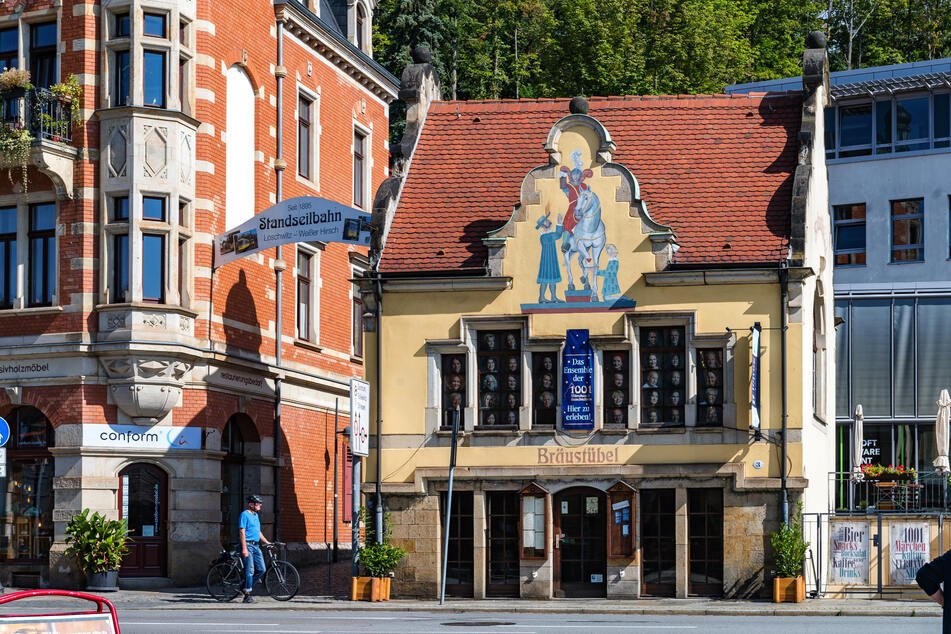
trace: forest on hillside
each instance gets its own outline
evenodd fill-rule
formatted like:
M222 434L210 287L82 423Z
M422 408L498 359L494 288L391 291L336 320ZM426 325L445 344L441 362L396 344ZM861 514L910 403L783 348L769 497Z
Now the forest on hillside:
M444 99L538 98L594 95L717 93L730 84L799 75L806 33L817 29L826 33L832 71L915 61L951 56L951 0L380 0L374 16L374 57L398 78L409 60L412 46L428 45L440 77ZM403 117L394 111L393 122Z

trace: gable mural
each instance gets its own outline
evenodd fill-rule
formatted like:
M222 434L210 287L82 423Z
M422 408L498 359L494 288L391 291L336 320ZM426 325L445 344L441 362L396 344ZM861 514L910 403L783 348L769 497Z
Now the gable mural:
M538 266L532 267L538 289L537 301L520 304L524 313L631 311L637 303L624 289L638 276L630 261L625 261L624 256L642 245L641 220L645 220L654 229L665 233L670 230L651 221L643 212L631 213L632 203L642 210L635 179L625 168L607 161L614 146L607 132L596 120L585 115L572 115L554 124L546 147L552 155L554 164L531 171L529 176L537 189L534 199L525 204L525 220L533 226L538 240L519 248L529 250ZM628 200L616 193L629 190Z

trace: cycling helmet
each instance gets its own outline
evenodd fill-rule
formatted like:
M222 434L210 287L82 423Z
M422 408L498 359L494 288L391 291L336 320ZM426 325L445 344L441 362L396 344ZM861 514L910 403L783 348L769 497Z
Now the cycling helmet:
M263 500L260 496L256 495L250 495L247 499L248 504L249 503L253 503L251 502L263 504Z

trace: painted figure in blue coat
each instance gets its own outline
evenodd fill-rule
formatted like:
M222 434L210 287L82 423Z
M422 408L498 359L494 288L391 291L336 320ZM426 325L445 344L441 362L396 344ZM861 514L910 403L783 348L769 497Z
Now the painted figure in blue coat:
M536 225L536 229L541 231L540 239L541 247L541 252L537 282L539 286L539 303L553 303L558 301L556 294L556 285L562 280L558 258L558 251L555 242L561 237L563 230L563 217L558 214L557 225L553 226L550 217L550 210L546 210L545 215L540 217ZM549 299L545 298L546 286L549 294Z
M614 244L607 244L605 250L609 259L606 268L598 271L597 275L604 278L602 289L602 296L604 301L613 301L619 299L621 294L617 277L619 262L619 252L617 248Z

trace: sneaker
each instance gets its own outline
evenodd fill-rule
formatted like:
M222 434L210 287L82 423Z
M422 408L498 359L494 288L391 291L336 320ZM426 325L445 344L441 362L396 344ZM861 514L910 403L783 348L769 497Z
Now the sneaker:
M244 595L243 603L252 603L255 601L254 600L251 593L248 593Z

